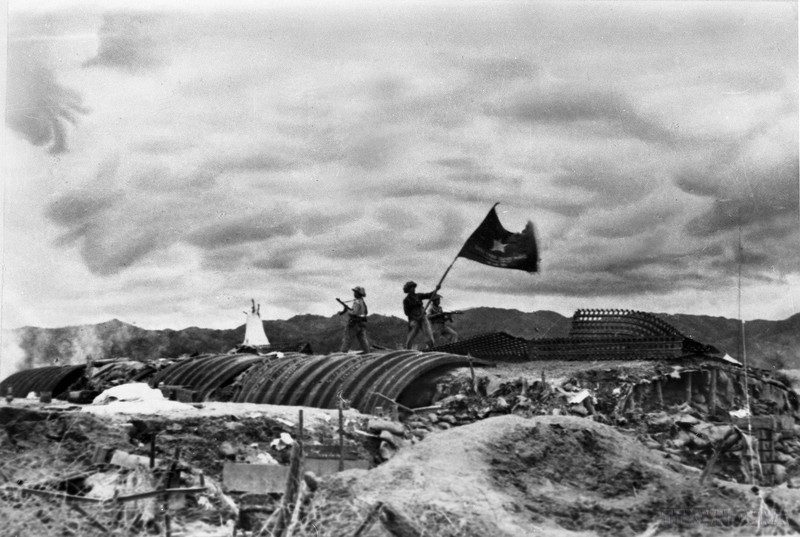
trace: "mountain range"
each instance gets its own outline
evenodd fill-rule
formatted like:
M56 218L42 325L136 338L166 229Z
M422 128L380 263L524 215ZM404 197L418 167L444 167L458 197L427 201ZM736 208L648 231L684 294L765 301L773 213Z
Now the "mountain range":
M14 362L17 369L56 364L78 364L90 359L125 357L137 360L162 357L171 358L187 354L228 352L244 340L245 325L226 330L192 327L179 330L148 330L115 319L100 324L53 328L25 327L4 331L3 358ZM561 337L568 335L571 319L552 311L525 312L509 309L479 307L467 310L456 316L454 324L462 339L479 334L502 331L515 336L530 339ZM771 369L800 369L800 313L781 321L756 320L745 323L746 357L750 365ZM274 346L287 349L307 343L315 353L322 354L339 350L344 319L336 315L329 317L306 314L283 320L263 320L266 334ZM736 319L682 314L657 314L685 335L703 343L709 344L741 360L741 325ZM406 321L393 316L370 315L368 326L369 338L373 344L386 348L401 348L406 332Z

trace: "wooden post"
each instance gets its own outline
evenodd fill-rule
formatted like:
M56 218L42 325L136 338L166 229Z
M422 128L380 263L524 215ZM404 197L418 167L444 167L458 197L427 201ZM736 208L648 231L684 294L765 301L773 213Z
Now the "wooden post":
M734 384L734 374L730 373L727 377L726 388L725 386L726 392L726 397L728 400L729 405L733 405L735 397L735 392L733 384Z
M686 372L685 377L685 399L687 403L692 403L692 372Z
M655 382L655 387L658 407L663 410L664 405L662 385L662 380L658 378Z
M386 530L392 535L396 537L423 537L423 531L418 528L414 522L396 508L389 504L384 504L379 516L381 522Z
M383 508L383 503L379 501L369 509L366 517L362 523L353 535L353 537L360 537L364 534L373 526L375 522L378 518L380 513Z
M178 467L181 451L180 445L175 448L174 457L166 476L166 485L164 488L168 489L172 487L173 480L181 473ZM164 493L162 508L164 513L165 537L171 537L171 515L169 509L169 495Z
M715 368L710 371L711 375L711 384L710 393L709 408L709 412L712 416L715 413L717 404L717 388L718 372Z
M154 467L155 462L156 444L156 432L152 432L150 439L149 468L152 470Z
M468 361L470 370L471 379L471 383L470 385L471 389L471 393L477 393L476 386L476 382L474 369L471 356L468 352L467 357Z
M637 392L637 385L631 385L630 390L627 396L623 405L623 412L634 412L636 408L637 400L636 402Z
M338 467L339 471L344 471L344 442L343 419L343 414L342 401L339 397L338 409L339 427L339 463Z
M285 490L281 503L277 510L277 515L272 526L269 530L271 534L277 537L285 537L290 523L294 505L296 501L300 501L298 492L300 488L299 484L302 480L303 470L303 410L299 409L297 436L296 440L293 446Z
M299 411L298 420L297 441L301 449L300 451L301 457L301 462L302 464L303 446L304 448L303 439L304 426L303 417L303 411L302 407Z

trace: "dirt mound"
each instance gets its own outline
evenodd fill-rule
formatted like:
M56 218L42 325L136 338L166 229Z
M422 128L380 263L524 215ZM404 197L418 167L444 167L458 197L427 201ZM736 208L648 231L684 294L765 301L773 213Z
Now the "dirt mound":
M731 490L699 486L697 473L675 464L665 466L664 460L634 440L607 426L577 418L541 417L530 427L518 427L490 445L493 452L489 472L496 486L513 492L526 513L535 521L554 521L563 528L576 531L592 530L600 535L635 535L646 531L649 526L657 522L661 531L684 533L699 530L703 523L687 513L706 513L723 512L731 514L725 520L706 518L705 523L714 527L702 527L703 535L727 534L744 523L753 500Z
M424 441L402 451L387 463L368 472L347 471L325 482L318 500L324 502L326 512L316 512L315 526L321 535L353 534L372 506L378 501L391 504L433 535L500 535L510 536L547 535L638 535L658 526L659 534L731 535L743 530L748 512L752 514L754 499L741 492L710 486L700 488L696 472L665 460L636 441L605 425L576 417L546 416L530 419L508 416L489 419L429 436ZM742 534L753 533L749 525ZM384 535L378 529L369 535Z

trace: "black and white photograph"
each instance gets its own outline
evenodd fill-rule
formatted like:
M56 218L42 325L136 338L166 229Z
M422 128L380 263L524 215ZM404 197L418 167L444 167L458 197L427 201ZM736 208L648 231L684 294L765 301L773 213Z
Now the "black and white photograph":
M0 280L0 534L11 537L487 537L612 537L789 535L800 533L800 113L797 1L253 0L5 0L4 49Z

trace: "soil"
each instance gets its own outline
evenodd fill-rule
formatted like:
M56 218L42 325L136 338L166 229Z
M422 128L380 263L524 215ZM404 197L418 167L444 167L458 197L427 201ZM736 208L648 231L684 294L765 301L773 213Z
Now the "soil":
M703 535L778 535L789 531L785 517L777 516L749 487L712 479L699 486L699 470L682 465L663 451L649 448L635 437L639 433L593 421L592 417L503 415L428 433L423 440L405 444L389 462L377 464L377 439L366 434L368 417L351 410L344 415L347 444L378 465L368 470L350 470L322 479L313 499L304 506L305 519L293 536L354 536L378 501L423 530L425 536L468 537ZM156 434L156 457L169 460L177 451L192 485L201 471L208 485L219 488L223 461L248 457L256 449L286 464L289 450L270 446L283 433L295 434L300 408L216 403L192 406L173 402L158 409L132 403L82 407L17 401L0 406L0 520L3 535L26 537L65 535L84 536L109 535L61 502L19 494L19 487L41 487L70 494L100 493L100 477L119 480L121 472L93 462L97 448L112 448L147 457L152 435ZM219 493L204 509L197 501L173 512L173 535L204 537L232 535L235 509L225 505L226 496L244 506L250 501L262 506L276 499ZM338 423L336 411L304 408L304 442L333 444ZM113 535L163 534L164 527L144 523L140 512L127 512L131 522ZM800 511L800 491L784 487L768 491L792 517ZM122 514L85 508L101 524L112 527ZM382 537L390 535L381 523L372 525L361 536Z
M462 521L462 535L491 535L520 537L534 535L642 535L650 529L660 535L752 535L755 530L751 514L758 506L757 498L745 491L711 485L699 487L697 471L677 465L670 469L662 457L608 426L581 418L550 415L531 419L508 416L489 419L433 435L370 472L345 472L326 485L333 494L325 500L336 513L366 511L364 506L379 501L392 503L422 524L426 511L437 510L444 519ZM353 521L336 520L343 535L356 528Z

